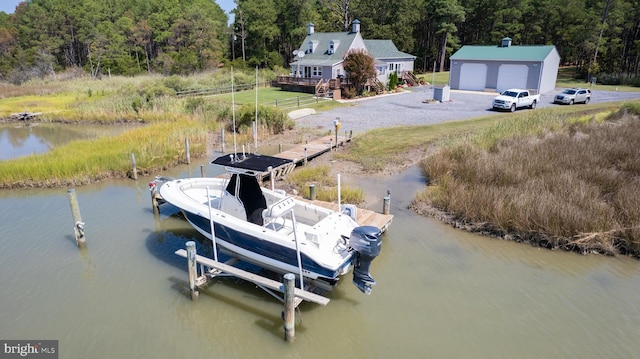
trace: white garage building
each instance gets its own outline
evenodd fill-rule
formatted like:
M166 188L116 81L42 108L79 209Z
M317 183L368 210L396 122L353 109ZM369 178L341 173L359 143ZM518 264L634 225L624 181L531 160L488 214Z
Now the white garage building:
M493 90L500 92L509 88L517 88L534 90L540 93L546 93L554 90L559 66L560 58L555 46L545 45L511 46L511 38L503 38L501 46L464 46L450 57L450 70L449 85L451 89L482 91Z

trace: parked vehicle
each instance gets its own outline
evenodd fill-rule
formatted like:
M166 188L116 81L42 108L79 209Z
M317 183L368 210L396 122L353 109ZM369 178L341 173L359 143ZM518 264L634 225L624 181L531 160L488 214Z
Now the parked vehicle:
M530 91L521 89L509 89L504 91L498 96L494 98L492 105L492 110L508 110L514 113L517 109L526 107L534 109L540 100L540 95L530 93Z
M581 88L569 88L571 89L566 89L562 92L554 97L554 103L561 104L566 104L571 105L575 103L582 103L586 104L590 102L591 96L591 92L589 89Z

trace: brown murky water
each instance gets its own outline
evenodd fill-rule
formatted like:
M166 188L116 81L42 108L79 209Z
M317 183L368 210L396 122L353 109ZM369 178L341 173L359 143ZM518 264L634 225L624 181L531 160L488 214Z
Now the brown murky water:
M117 134L126 130L127 126L78 125L79 124L68 125L41 123L14 122L7 124L0 124L0 161L6 160L19 157L47 152L57 146L64 144L73 140L86 139L93 139L104 136Z
M170 216L170 208L163 209L162 223L154 222L146 180L106 182L76 189L87 234L87 249L77 249L72 236L72 222L66 190L0 191L0 339L59 339L60 358L263 358L611 358L634 358L640 351L640 262L631 259L588 256L544 250L458 231L429 218L420 217L405 209L415 192L423 186L418 170L413 168L397 176L364 180L361 184L370 197L370 209L380 210L386 189L391 189L394 221L384 238L382 255L373 263L372 274L378 283L370 297L362 294L347 280L339 284L326 307L304 302L297 313L296 341L284 343L280 303L251 284L226 278L203 290L195 303L186 296L187 277L185 260L173 254L188 240L201 240L185 221ZM199 176L199 162L167 174L176 177Z

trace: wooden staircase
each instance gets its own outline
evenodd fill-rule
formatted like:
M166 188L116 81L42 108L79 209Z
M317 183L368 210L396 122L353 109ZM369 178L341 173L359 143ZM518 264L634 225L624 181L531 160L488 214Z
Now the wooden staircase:
M372 86L373 90L375 91L377 95L379 95L385 92L386 88L386 86L380 81L376 78L374 79Z
M415 75L412 71L403 71L401 77L401 79L405 81L408 85L412 86L416 86L420 84L420 81Z
M330 96L330 80L327 80L325 83L321 78L316 85L315 92L315 96L318 97L326 97Z

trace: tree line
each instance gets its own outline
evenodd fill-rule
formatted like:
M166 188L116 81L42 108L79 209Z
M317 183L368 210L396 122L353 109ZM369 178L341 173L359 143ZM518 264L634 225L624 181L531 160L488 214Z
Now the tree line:
M287 66L306 34L308 22L314 23L316 32L348 31L354 19L359 19L364 39L391 39L400 50L417 56L416 69L446 71L449 56L463 45L498 45L503 37L511 37L513 45L555 45L564 65L574 65L583 74L616 74L637 79L640 69L640 3L636 0L397 0L390 2L383 0L235 0L234 22L228 27L228 17L213 0L29 0L20 4L13 15L0 13L0 76L18 83L22 77L41 76L70 68L81 68L95 76L111 73L127 75L149 72L168 74L185 74L215 68L230 62L237 66L278 68Z

